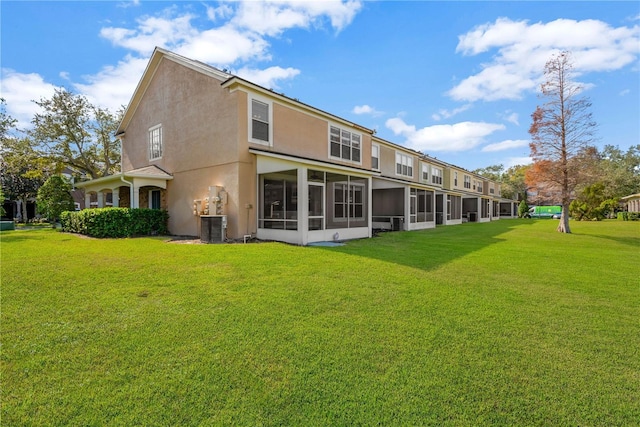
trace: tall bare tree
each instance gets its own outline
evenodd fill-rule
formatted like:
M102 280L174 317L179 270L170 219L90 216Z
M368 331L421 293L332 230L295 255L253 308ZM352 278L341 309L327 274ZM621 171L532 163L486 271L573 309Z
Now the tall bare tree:
M570 233L569 220L569 208L575 187L580 183L580 168L579 155L595 141L596 124L592 117L590 100L582 95L584 87L574 80L575 76L570 53L565 51L553 56L546 64L544 71L545 80L541 87L541 95L546 101L542 106L538 106L532 115L532 122L529 132L532 138L530 145L532 159L535 163L542 162L553 166L539 168L542 179L559 189L559 201L563 206L561 218L557 230L564 233Z

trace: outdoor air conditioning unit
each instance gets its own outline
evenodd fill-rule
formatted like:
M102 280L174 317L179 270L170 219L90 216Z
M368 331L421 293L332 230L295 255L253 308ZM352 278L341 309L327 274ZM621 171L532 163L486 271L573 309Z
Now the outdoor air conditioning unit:
M200 215L201 223L201 242L206 243L222 243L225 241L227 224L227 215Z

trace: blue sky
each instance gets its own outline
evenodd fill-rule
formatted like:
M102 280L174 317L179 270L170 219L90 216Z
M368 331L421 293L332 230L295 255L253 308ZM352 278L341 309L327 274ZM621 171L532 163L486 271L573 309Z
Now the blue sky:
M379 136L471 170L495 164L510 165L528 163L530 115L542 101L537 95L545 62L556 52L569 49L573 54L577 82L584 84L598 126L598 145L613 144L624 150L640 141L640 3L635 1L613 2L550 2L314 1L243 2L101 1L44 2L3 0L0 4L1 28L1 95L7 102L7 111L26 128L37 107L32 100L50 96L59 85L87 96L94 104L114 110L128 103L155 45L233 72L264 86L374 130Z

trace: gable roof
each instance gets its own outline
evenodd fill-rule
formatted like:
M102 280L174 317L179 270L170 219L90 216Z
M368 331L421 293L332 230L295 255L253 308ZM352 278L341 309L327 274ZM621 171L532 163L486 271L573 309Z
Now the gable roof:
M202 62L190 59L162 48L156 47L153 52L145 70L134 92L116 132L116 136L121 135L129 123L161 62L165 59L171 60L184 66L216 79L222 83L232 77L232 75L218 69Z
M272 97L280 101L296 107L331 119L337 122L351 126L369 134L373 134L372 130L337 116L276 92L239 77L231 74L199 61L190 59L162 48L156 47L127 107L116 132L116 136L122 134L128 125L162 60L167 59L191 69L219 80L222 87L232 89L242 86Z

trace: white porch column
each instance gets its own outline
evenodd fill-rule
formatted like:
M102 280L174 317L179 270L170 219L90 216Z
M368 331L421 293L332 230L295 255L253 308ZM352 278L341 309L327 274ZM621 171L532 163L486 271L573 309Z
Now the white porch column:
M403 231L408 231L411 223L410 214L410 188L407 184L404 188L404 216L402 228Z
M97 204L98 208L103 208L104 206L104 193L100 191L98 192L97 193Z
M119 187L117 188L112 189L112 207L119 207Z
M449 201L449 195L443 192L442 197L442 225L446 225L448 220L448 216L449 214L448 210L450 202ZM435 214L436 208L435 210L436 202L436 194L434 190L433 194L434 200L434 212ZM436 220L436 218L433 219Z
M89 209L91 206L91 193L85 191L85 209Z
M308 233L309 233L308 229L309 203L307 173L308 169L306 167L300 166L297 171L298 189L298 210L297 214L299 238L303 245L307 245L309 241Z
M139 193L140 187L134 185L133 188L133 193L130 198L131 200L131 208L139 208Z

